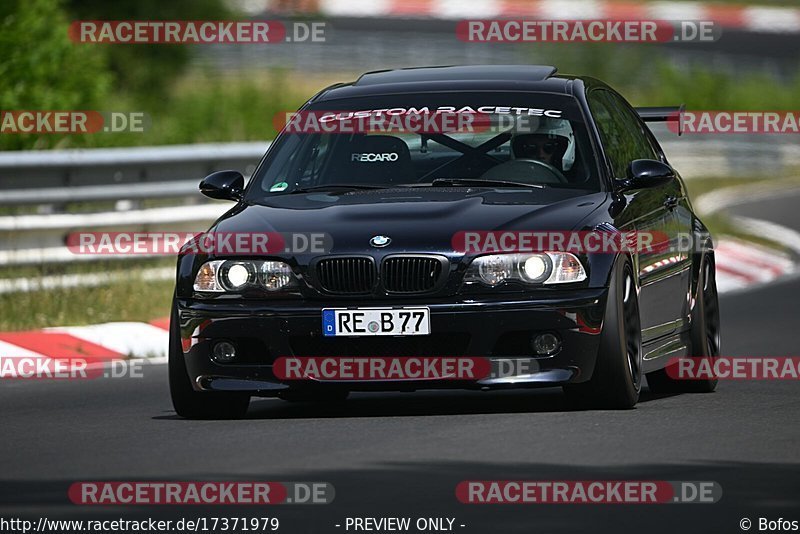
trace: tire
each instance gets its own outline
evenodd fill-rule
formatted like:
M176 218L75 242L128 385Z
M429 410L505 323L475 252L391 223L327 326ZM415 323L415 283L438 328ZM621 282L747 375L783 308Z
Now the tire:
M181 417L189 419L234 419L243 417L247 411L250 399L249 395L234 393L208 392L198 392L193 389L186 367L180 340L180 327L177 310L177 304L174 302L170 320L169 339L169 356L168 361L169 383L172 402L176 413Z
M691 313L691 330L690 334L691 346L690 357L715 359L720 353L720 325L718 295L716 286L715 267L713 256L707 256L703 258L699 273L695 305ZM678 380L670 377L665 368L646 375L649 388L653 393L671 393L675 392L698 393L709 393L714 391L718 383L717 379L687 380Z
M631 264L626 258L618 261L612 274L595 368L591 379L587 382L565 385L563 389L571 403L580 407L593 408L626 409L633 408L638 401L642 383L643 352L641 342L641 326L637 291Z

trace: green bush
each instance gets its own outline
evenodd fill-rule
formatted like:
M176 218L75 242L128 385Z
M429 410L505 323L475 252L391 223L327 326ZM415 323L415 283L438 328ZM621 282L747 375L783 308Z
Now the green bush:
M156 105L165 98L172 82L183 74L189 62L194 45L132 44L85 45L99 47L108 55L109 63L115 79L115 90L123 92L132 92L139 102ZM77 20L228 20L232 15L221 0L68 0L66 7L71 16Z
M0 4L0 109L5 111L38 109L45 110L78 110L97 109L108 93L110 81L102 51L72 43L67 32L69 24L58 0L3 0ZM56 146L65 136L30 134L2 134L0 138L0 149L47 148Z
M161 104L144 106L133 100L115 100L118 109L133 109L145 111L150 119L148 129L142 133L99 133L74 139L73 146L98 147L216 142L255 141L273 139L277 134L274 121L276 114L296 110L309 97L292 91L285 73L276 70L257 78L234 75L222 76L215 73L193 73L180 82L171 86L168 98Z

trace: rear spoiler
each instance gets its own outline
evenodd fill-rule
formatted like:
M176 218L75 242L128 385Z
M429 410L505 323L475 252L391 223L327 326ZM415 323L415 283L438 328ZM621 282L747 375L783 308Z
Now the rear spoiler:
M679 136L683 134L683 115L685 111L685 105L681 105L676 107L640 107L635 109L641 119L645 122L662 122L673 121L678 123L677 131Z

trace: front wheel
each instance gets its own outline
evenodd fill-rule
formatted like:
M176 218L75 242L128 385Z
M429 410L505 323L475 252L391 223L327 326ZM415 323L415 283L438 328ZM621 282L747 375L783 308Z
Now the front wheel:
M170 392L174 409L179 416L190 419L233 419L243 417L247 411L250 399L249 395L234 393L208 392L198 392L193 389L186 367L183 351L181 347L179 319L177 309L177 303L173 303L173 307L170 320L168 367Z
M638 402L642 380L643 353L641 342L641 326L637 291L631 264L627 259L621 259L615 267L611 279L596 362L592 378L587 382L563 386L564 391L570 401L582 407L589 407L619 409L630 409Z

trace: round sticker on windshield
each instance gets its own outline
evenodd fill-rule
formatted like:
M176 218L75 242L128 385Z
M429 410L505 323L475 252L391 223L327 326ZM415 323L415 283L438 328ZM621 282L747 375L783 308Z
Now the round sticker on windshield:
M280 182L275 184L270 187L269 192L280 192L285 190L288 188L289 184L285 182Z

